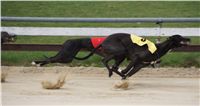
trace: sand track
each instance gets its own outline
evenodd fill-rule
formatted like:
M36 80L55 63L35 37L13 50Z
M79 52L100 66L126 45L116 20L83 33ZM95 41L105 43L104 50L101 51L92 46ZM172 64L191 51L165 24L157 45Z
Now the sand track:
M106 68L86 67L12 67L2 66L2 71L8 73L8 76L5 83L2 83L2 103L4 106L9 105L66 105L93 104L100 105L104 104L121 105L182 105L190 105L194 106L199 104L199 69L195 68L160 68L156 69L148 68L143 69L135 75L129 79L129 88L125 90L120 89L116 89L113 87L116 82L120 81L120 77L115 75L111 78L108 78L108 74ZM61 89L55 90L47 90L42 88L41 81L47 79L55 82L61 72L68 72L66 83Z

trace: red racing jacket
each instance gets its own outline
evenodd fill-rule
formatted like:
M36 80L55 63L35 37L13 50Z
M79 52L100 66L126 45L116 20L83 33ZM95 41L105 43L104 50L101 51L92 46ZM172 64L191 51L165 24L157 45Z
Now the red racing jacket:
M91 40L93 47L95 48L101 44L106 38L107 37L92 37Z

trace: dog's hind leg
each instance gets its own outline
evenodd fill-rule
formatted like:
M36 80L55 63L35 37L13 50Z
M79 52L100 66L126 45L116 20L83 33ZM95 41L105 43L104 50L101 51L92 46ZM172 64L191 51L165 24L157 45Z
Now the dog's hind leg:
M112 70L108 64L108 62L114 58L114 55L112 55L105 57L102 61L102 62L106 67L107 68L109 73L109 77L111 77L113 73L112 74Z
M114 72L122 77L124 77L124 74L123 74L118 71L119 67L120 64L124 61L125 57L123 55L121 56L116 56L115 61L115 63L112 67L112 71L114 71Z
M54 56L49 58L44 59L46 60L40 61L34 61L36 65L37 64L41 66L49 63L57 63L55 62L60 63L68 63L72 62L73 59L75 55L79 52L81 48L80 43L81 42L73 40L69 40L67 41L63 44L63 48Z
M113 73L111 72L113 71L117 73L118 75L123 76L120 72L116 71L118 70L118 67L122 61L123 61L125 57L124 56L125 51L126 51L124 47L122 46L124 45L122 45L117 42L113 42L109 43L110 42L104 42L102 45L102 47L105 52L106 56L103 57L105 57L102 62L103 62L103 63L107 68L109 72L109 77L111 77ZM110 60L114 59L115 61L115 65L112 66L112 70L109 66L108 63Z
M34 61L33 60L32 65L42 66L46 64L57 62L59 62L59 58L56 57L58 56L55 56L47 58L44 60L38 61Z

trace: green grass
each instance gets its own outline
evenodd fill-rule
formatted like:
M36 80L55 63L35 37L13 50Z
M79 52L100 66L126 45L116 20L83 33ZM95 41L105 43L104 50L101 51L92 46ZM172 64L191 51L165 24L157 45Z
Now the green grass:
M126 1L122 2L106 1L98 2L92 1L88 2L82 1L83 2L71 1L17 1L2 1L2 16L19 16L42 17L200 17L199 8L200 2L196 1L140 1ZM68 27L122 27L156 27L157 25L153 23L39 23L33 22L2 22L2 26L35 26ZM199 23L164 23L162 27L199 27Z
M106 1L102 2L80 2L74 1L76 2L56 1L39 1L41 2L35 1L2 1L2 16L29 16L50 17L199 17L200 15L198 12L198 10L200 2L193 2L195 1L190 2L186 1L187 2L171 2L167 1L163 2L157 1L153 2L145 1L139 1L141 2L136 1L114 2L113 1L107 2Z
M31 62L36 59L43 58L43 54L48 55L52 55L56 53L52 52L31 52L19 51L21 52L17 51L2 51L1 54L1 61L2 65L22 65L26 66L30 65Z
M124 27L159 27L159 25L154 23L62 23L50 22L52 23L44 22L2 22L2 26L10 26L25 27L23 26L32 27L117 27L115 28ZM199 27L199 23L163 23L162 26L163 28L168 27L176 28L177 27L183 28L188 27Z
M31 62L35 60L39 60L44 59L43 55L45 55L49 57L54 55L57 53L55 52L42 52L36 51L38 52L18 51L2 51L1 55L2 57L1 59L2 65L9 65L7 66L14 65L31 66ZM200 54L197 52L192 53L172 52L174 53L169 53L162 58L161 57L162 63L161 61L161 66L182 67L192 67L190 66L200 67ZM103 65L101 61L101 57L96 55L95 55L90 58L86 60L81 61L75 60L72 61L74 62L67 64L50 64L46 66L58 65L77 66L93 66L102 67ZM81 57L83 57L87 55L89 53L87 52L81 52L76 56ZM128 63L128 61L125 61L122 66L126 66Z
M17 65L30 66L32 61L37 60L46 59L43 57L44 55L49 57L53 56L58 52L45 52L39 51L35 52L23 51L2 51L1 56L2 56L1 59L2 65L9 65L7 66L13 65ZM101 57L96 55L94 56L93 57L83 61L79 61L75 60L71 63L67 64L63 64L63 65L74 66L102 66L101 62L99 61L101 61ZM81 52L76 56L83 57L85 56L89 53L87 52ZM49 64L51 65L47 65L47 66L51 66L56 64Z
M182 52L178 53L169 53L165 56L162 58L162 62L161 66L165 66L180 67L189 67L193 66L200 67L200 56L199 52L187 53Z

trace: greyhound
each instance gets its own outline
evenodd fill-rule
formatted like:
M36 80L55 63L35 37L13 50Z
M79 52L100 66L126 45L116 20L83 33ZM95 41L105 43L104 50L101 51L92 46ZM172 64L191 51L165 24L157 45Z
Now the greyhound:
M53 57L49 57L49 58L45 56L46 58L45 60L37 61L33 61L32 63L33 65L38 64L36 65L41 66L51 63L69 63L73 61L73 59L82 60L84 60L88 58L95 53L101 56L103 56L102 50L100 49L98 48L100 48L99 44L105 40L105 37L99 37L97 38L84 38L76 39L72 39L65 41L63 45L62 46L61 50L54 56ZM87 56L83 58L75 57L81 49L83 49L87 51L91 51L90 55Z
M1 44L8 42L14 42L16 39L16 35L15 34L11 34L7 32L3 31L1 33Z
M59 51L57 55L54 56L41 61L33 61L32 63L33 65L38 64L36 65L42 66L49 63L57 63L55 62L64 63L69 63L74 59L83 60L88 58L94 54L94 53L99 55L103 57L102 61L108 70L109 74L110 78L114 72L122 77L122 79L127 79L125 78L130 77L142 68L153 64L159 62L156 60L158 60L170 50L174 48L175 48L188 45L188 43L190 39L182 37L181 35L174 35L170 37L165 41L159 44L155 45L157 49L154 53L151 53L148 49L147 45L140 46L132 42L131 38L131 34L123 33L116 33L104 38L95 48L93 45L90 38L78 39L70 40L66 41L63 45L63 48ZM89 51L91 51L88 55L82 58L76 57L75 58L76 54L82 49L85 49ZM125 69L120 72L118 71L119 69L119 65L126 59L130 60L129 64ZM112 60L115 60L114 64L110 67L108 63Z
M130 62L127 67L123 70L121 72L122 79L127 79L125 78L130 77L137 72L142 68L152 64L154 62L156 62L170 50L176 48L184 46L186 46L189 44L190 40L191 39L183 37L180 35L175 35L171 36L165 41L161 43L157 44L155 44L155 47L158 49L153 53L151 53L148 49L148 45L139 46L138 44L133 43L132 39L131 38L131 34L121 33L117 33L119 34L114 34L110 36L108 36L104 42L101 45L104 50L105 55L104 56L103 62L107 68L109 72L109 76L112 76L112 71L116 72L117 70L118 72L118 67L125 58L127 58L131 61ZM109 68L108 62L113 59L115 59L117 63L116 69L114 70ZM144 40L146 39L142 39L140 40Z

